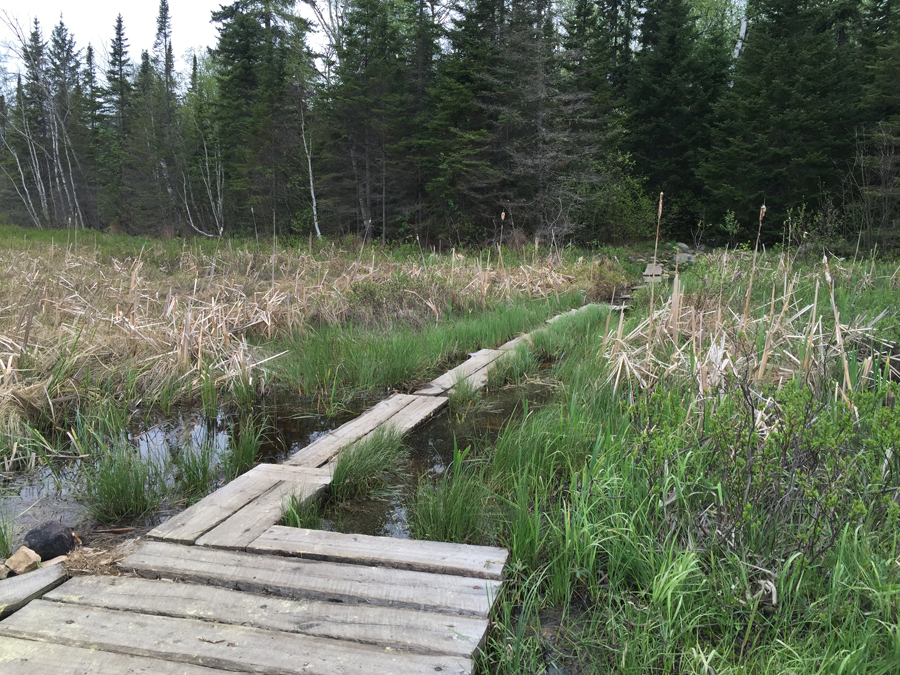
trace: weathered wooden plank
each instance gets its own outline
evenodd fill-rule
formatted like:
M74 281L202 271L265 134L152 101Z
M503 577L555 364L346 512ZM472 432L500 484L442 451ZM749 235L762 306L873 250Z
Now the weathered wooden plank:
M203 583L253 592L266 592L287 597L354 603L362 602L374 605L416 609L433 612L486 617L501 585L498 581L376 567L371 567L223 550L204 547L186 547L162 542L146 541L140 549L123 560L119 566L148 578L169 578Z
M448 654L469 657L482 641L489 625L486 619L353 604L292 600L194 584L173 583L123 577L77 577L45 596L46 600L119 610L250 626L258 628L332 638L424 653Z
M470 358L462 364L440 376L415 393L417 395L424 395L431 396L443 394L449 390L459 381L467 378L476 372L484 368L501 356L503 351L484 349L472 354Z
M286 500L295 494L302 502L312 498L318 499L330 483L330 472L324 472L328 477L323 477L313 480L297 477L292 480L286 480L248 504L210 531L196 540L196 545L241 549L245 547L269 528L281 520L282 507Z
M526 343L526 344L531 343L532 340L529 334L526 333L519 336L510 340L497 348L500 351L507 351L514 350L519 344Z
M311 674L326 675L344 675L355 673L432 674L436 672L460 674L471 672L470 660L455 656L418 654L343 641L219 623L111 610L37 600L0 625L0 635L42 640L54 643L230 670L277 675Z
M246 671L222 670L156 659L119 654L31 640L0 637L0 671L5 675L213 675L224 673L236 675Z
M415 396L415 400L408 406L399 412L386 423L403 435L425 422L448 404L447 399L428 396Z
M0 618L7 616L65 581L67 575L63 566L58 564L38 569L27 574L11 577L0 581Z
M193 543L197 539L263 493L279 484L281 479L271 474L268 470L256 467L206 497L181 513L174 516L151 531L147 536L179 543Z
M310 559L373 566L383 566L427 572L498 580L502 580L504 566L509 552L501 548L405 539L388 539L381 537L274 526L246 547L248 551L296 556Z
M367 435L414 401L415 397L402 394L396 394L378 403L378 404L360 416L323 436L285 460L284 465L319 467L329 462L344 448Z

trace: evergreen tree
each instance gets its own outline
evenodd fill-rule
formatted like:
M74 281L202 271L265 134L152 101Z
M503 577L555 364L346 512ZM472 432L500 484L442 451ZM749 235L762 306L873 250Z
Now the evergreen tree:
M653 193L666 192L668 204L680 207L676 216L682 226L694 224L703 214L698 201L703 197L703 183L698 174L705 154L711 148L711 124L714 106L727 87L728 49L720 35L707 42L700 39L688 0L648 0L641 24L641 49L635 56L627 91L627 146L634 158L637 170L648 178L648 187Z
M755 0L750 3L751 22L743 50L734 70L734 84L717 106L718 121L714 133L714 146L702 173L719 209L732 209L745 224L753 221L763 202L769 207L763 230L770 239L780 239L780 215L805 203L816 208L835 195L852 162L854 127L859 118L861 72L857 40L849 39L847 13L859 7L857 2L818 3L811 0Z

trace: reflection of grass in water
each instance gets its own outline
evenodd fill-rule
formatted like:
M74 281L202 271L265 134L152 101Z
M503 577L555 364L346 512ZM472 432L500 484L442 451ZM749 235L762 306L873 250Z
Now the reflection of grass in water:
M355 498L372 495L383 489L388 485L391 473L396 472L399 462L406 452L402 444L402 435L397 429L381 427L363 439L341 452L336 463L331 486L331 497L335 502L340 503Z

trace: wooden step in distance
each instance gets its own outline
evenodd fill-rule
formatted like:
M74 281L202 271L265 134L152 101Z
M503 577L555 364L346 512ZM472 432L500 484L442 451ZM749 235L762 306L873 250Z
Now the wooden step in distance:
M76 577L46 596L45 600L109 609L248 626L264 629L338 639L422 653L445 654L469 657L482 642L488 627L487 619L421 612L413 610L305 600L301 601L237 591L190 583L175 583L125 577Z
M0 637L0 671L5 675L119 675L125 674L168 675L219 675L225 673L237 675L247 671L225 671L177 662L121 654L27 639Z
M107 652L172 661L224 670L271 675L347 675L354 673L429 674L437 672L462 675L471 672L471 661L458 656L417 654L345 641L211 622L104 609L37 600L0 624L0 636L30 639Z
M119 566L147 578L167 578L207 584L251 592L264 592L287 597L354 603L360 602L376 605L486 618L502 582L474 578L341 563L325 562L273 555L265 555L192 546L182 546L165 542L145 541L139 550L126 557Z
M405 539L397 539L277 526L273 526L247 547L247 551L295 556L308 559L374 566L382 566L441 574L457 575L502 581L503 569L509 553L501 548Z
M421 396L396 394L380 402L360 416L323 436L294 454L285 461L284 465L316 467L320 467L331 461L345 448L368 435L380 426L391 424L403 433L427 420L447 402L423 401Z
M192 544L200 537L242 510L249 504L270 491L277 490L280 494L290 491L306 492L324 490L331 480L331 472L327 470L288 467L283 465L261 464L206 497L181 513L170 518L149 533L149 537L180 543Z

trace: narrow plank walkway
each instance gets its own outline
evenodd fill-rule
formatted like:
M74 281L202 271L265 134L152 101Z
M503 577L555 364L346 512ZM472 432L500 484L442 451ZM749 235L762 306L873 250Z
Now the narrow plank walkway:
M309 530L277 526L286 498L316 499L328 488L339 453L381 428L392 428L403 435L429 419L449 403L447 397L461 381L478 390L486 385L489 371L500 358L532 338L525 333L494 349L482 350L412 395L396 394L310 444L279 465L261 464L159 526L119 566L137 577L78 577L46 591L65 579L58 574L35 594L29 591L23 597L42 595L0 622L0 673L15 675L158 673L162 675L211 675L215 673L332 674L368 673L461 675L472 672L474 655L486 638L491 608L503 586L503 571L509 555L505 549Z

